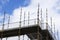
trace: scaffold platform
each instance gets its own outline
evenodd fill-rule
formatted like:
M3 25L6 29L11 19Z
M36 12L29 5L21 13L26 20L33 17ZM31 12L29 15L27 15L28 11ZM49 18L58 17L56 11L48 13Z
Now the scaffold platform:
M48 33L48 40L54 40L52 37L52 36L49 32L48 30L42 30L39 25L30 25L32 26L24 27L20 28L8 29L1 31L0 32L0 38L10 37L14 36L25 35L25 34L31 39L37 39L38 31L38 26L39 28L39 40L41 39L42 40L46 40L47 35ZM20 29L20 33L19 35L19 31Z

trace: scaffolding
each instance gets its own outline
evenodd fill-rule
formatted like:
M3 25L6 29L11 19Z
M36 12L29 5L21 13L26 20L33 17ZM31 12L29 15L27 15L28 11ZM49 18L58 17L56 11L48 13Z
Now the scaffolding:
M25 20L22 21L22 13L23 11L21 7L20 17L19 21L20 20L19 22L10 23L10 16L7 18L9 18L8 21L7 26L8 24L7 30L4 30L4 25L7 25L3 23L6 21L5 20L5 13L4 11L4 16L3 20L2 31L0 31L0 36L1 40L3 40L1 39L6 37L6 40L8 40L8 37L17 36L18 36L18 40L21 40L20 37L22 35L23 35L23 39L22 40L26 40L24 38L24 35L27 35L28 37L28 39L27 40L54 40L53 36L50 32L51 31L52 33L52 18L51 21L51 30L49 31L49 27L50 29L48 22L48 12L47 14L48 11L46 7L46 24L45 22L46 26L46 30L45 28L43 31L42 26L43 28L42 24L43 26L42 21L43 23L42 19L43 21L42 12L42 7L41 10L41 17L40 16L40 7L39 9L40 5L38 4L37 14L37 18L36 19L30 19L30 12L28 12L28 19L26 21L26 13L24 11L24 15L23 19ZM13 23L19 23L19 27L17 28L9 29L10 24L15 24ZM23 21L23 26L22 28L22 23ZM27 26L24 25L27 23ZM30 24L35 23L32 25ZM32 22L32 23L30 22L31 20ZM41 19L40 21L40 17ZM36 20L37 19L37 22ZM32 20L33 20L34 21L32 21ZM17 25L18 24L16 24L16 25ZM55 32L55 31L54 30L54 32Z

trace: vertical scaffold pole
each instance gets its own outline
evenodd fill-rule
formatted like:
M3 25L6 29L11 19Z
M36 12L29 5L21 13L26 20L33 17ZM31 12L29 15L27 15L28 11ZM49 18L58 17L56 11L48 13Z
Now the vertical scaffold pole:
M29 26L29 22L30 16L30 12L28 12L28 28ZM29 40L29 38L27 39Z
M23 36L23 40L24 40L24 34Z
M9 14L8 25L8 29L9 27L10 20L10 16Z
M46 7L46 30L48 30L48 15L47 11L48 11ZM48 31L47 34L46 40L48 40Z
M24 27L25 25L25 11L24 13ZM24 40L24 34L23 36L23 40Z
M42 22L43 22L42 19L42 7L41 9L41 28L43 23Z
M4 30L4 26L5 18L5 11L4 13L3 24L2 30Z
M38 7L37 18L37 25L39 25L39 5L38 3ZM39 26L37 29L37 39L39 40Z
M24 13L24 27L25 25L25 11ZM24 34L23 36L23 40L24 40Z
M21 7L20 17L19 28L18 35L19 33L18 38L18 40L20 40L21 29L20 31L21 27L21 21L22 13L22 9Z
M51 18L51 33L52 31L52 16Z
M9 14L8 21L8 25L7 30L9 28L10 16ZM7 37L6 37L6 40L9 38Z
M59 34L57 29L57 39L59 40Z
M54 24L54 36L55 34L55 22Z
M47 11L48 11L46 7L46 28L48 31L48 15Z
M24 13L24 27L25 25L25 11Z
M3 22L2 31L1 40L2 40L3 36L4 27L5 17L5 11L4 13Z
M37 18L37 23L39 26L39 5L38 3L38 7Z
M29 25L29 21L30 15L29 17L30 12L28 12L28 27Z
M54 39L56 40L55 33L55 22L54 25Z

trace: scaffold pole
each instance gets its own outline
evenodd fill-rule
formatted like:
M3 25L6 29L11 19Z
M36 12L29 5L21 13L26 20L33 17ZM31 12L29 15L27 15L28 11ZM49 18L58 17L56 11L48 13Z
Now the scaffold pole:
M46 28L48 31L48 15L47 11L48 11L46 7Z
M48 12L47 14L48 11L46 7L46 30L48 30ZM48 40L48 31L47 33L46 40Z
M3 22L2 29L1 40L2 40L3 36L4 27L5 19L5 11L4 13Z
M39 25L39 7L40 5L38 3L38 7L37 16L37 25ZM37 39L39 40L39 26L37 29Z
M8 25L7 30L9 27L10 19L10 15L9 14L8 21ZM9 38L7 37L6 37L6 40Z
M21 30L20 32L21 26L21 21L22 13L22 9L21 7L20 18L19 27L18 36L18 40L20 40L20 38Z
M28 25L29 27L29 22L30 16L30 12L28 12Z
M43 20L42 13L42 7L41 9L41 27L43 28L42 24L43 24L42 18Z
M52 31L52 16L51 18L51 33Z

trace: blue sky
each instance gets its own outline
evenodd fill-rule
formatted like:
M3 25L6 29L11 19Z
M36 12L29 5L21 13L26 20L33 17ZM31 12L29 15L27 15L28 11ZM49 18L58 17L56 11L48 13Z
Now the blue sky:
M13 10L20 7L25 7L29 5L31 0L8 0L10 1L7 0L3 1L5 0L0 0L0 6L1 6L0 10L1 14L5 11L10 14L12 14Z

